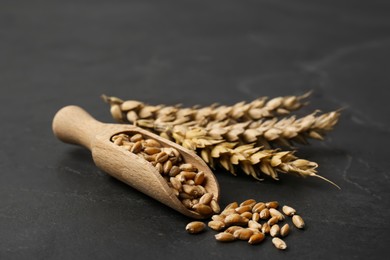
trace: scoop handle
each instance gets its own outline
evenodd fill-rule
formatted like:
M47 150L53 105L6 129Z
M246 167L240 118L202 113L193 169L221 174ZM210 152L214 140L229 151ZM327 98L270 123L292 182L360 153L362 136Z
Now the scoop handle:
M91 144L95 137L104 126L103 123L96 120L88 113L83 109L77 106L70 105L72 106L67 106L59 110L54 117L52 125L52 128L55 136L64 142L74 144L81 145L91 150Z

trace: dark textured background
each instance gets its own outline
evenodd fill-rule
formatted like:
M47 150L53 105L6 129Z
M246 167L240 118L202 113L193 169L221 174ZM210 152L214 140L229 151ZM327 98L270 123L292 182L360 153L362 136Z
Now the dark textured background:
M254 258L278 259L284 257L291 259L377 259L390 252L389 197L389 120L388 87L390 80L390 5L388 1L165 1L27 1L1 0L0 5L0 112L1 128L0 165L0 259L130 259L163 258L200 259ZM274 249L269 239L259 246L250 246L243 242L228 244L215 243L212 230L197 236L187 235L184 230L187 218L109 177L95 167L87 150L56 141L51 132L51 121L57 109L70 104L80 105L101 121L112 122L107 106L99 97L103 93L129 99L137 99L153 104L169 104L182 103L186 105L219 103L228 104L261 96L299 95L314 89L311 104L301 113L308 113L318 108L327 111L344 107L341 122L324 142L312 142L310 146L300 147L297 155L320 163L320 174L336 182L342 187L341 191L317 179L304 179L283 175L281 182L267 181L260 184L245 176L234 177L221 170L215 171L221 186L221 204L252 198L260 200L276 200L296 207L307 222L307 231L295 231L286 239L289 247L285 253Z

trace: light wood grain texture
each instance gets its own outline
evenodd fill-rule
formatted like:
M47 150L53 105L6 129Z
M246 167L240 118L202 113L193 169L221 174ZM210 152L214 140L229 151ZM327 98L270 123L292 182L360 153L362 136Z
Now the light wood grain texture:
M219 195L219 185L214 175L202 159L193 152L182 147L173 142L167 140L147 131L135 126L116 124L107 124L97 121L81 108L76 106L67 106L58 111L53 120L53 131L56 136L64 142L83 146L89 149L92 153L93 160L98 167L112 176L185 215L192 218L200 219L204 217L193 211L188 210L173 193L165 180L153 166L148 161L116 145L109 140L112 136L122 132L131 133L141 133L144 137L155 139L165 147L172 147L178 150L181 154L185 162L193 164L201 171L205 173L207 180L205 187L208 192L213 193L215 199L218 201Z

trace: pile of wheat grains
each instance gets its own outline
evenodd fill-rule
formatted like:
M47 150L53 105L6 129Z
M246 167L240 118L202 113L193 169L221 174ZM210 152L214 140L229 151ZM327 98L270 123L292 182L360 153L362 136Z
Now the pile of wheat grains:
M293 225L299 229L303 229L305 224L301 216L297 215L295 209L289 206L285 205L279 210L279 204L277 201L263 202L258 202L253 199L248 199L239 204L236 202L229 203L220 214L213 215L208 223L208 227L220 233L215 235L215 240L222 242L230 242L240 240L246 241L252 245L258 244L264 241L267 235L272 236L272 242L277 249L284 250L287 248L287 244L282 238L286 237L291 232L290 224L286 223L286 218L290 217ZM186 225L186 231L192 234L196 234L205 230L206 224L200 221L193 221Z

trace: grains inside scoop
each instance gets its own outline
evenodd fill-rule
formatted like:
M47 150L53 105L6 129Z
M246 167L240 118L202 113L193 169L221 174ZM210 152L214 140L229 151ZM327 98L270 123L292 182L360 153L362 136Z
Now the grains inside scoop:
M194 211L203 216L206 217L219 212L220 210L218 203L211 192L210 194L205 187L207 182L207 178L204 173L198 169L195 165L185 162L179 151L171 147L163 147L157 140L150 138L146 138L140 134L124 133L113 135L111 139L113 143L144 159L154 166L165 180L172 191L187 209Z

